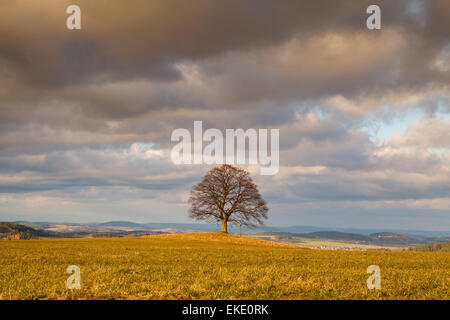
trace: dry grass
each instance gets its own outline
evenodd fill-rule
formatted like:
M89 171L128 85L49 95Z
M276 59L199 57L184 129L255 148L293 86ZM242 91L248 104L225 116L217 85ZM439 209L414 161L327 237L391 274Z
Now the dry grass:
M3 241L0 245L0 299L6 299L450 299L450 253L440 252L381 252L312 250L289 245L215 233L197 233L193 234L163 235L137 238L93 239L65 239L14 241ZM82 290L69 291L65 286L67 276L65 272L68 265L78 265L81 269ZM366 286L366 268L373 263L381 268L382 290L368 290Z

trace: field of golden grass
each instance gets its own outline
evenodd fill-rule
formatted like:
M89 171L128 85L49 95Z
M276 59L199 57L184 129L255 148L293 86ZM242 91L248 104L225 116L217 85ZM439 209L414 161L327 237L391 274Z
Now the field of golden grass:
M450 252L421 252L333 251L308 249L260 240L215 233L197 233L131 238L94 239L65 239L4 241L0 242L0 299L450 299ZM381 290L368 290L366 284L367 277L366 270L369 265L378 265L381 269ZM66 281L69 275L65 273L68 265L78 265L81 270L81 290L66 289Z

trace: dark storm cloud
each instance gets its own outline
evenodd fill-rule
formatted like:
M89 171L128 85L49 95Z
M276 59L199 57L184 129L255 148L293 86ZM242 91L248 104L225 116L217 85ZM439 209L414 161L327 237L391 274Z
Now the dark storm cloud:
M450 74L434 67L432 62L444 51L449 39L449 1L378 1L382 9L382 31L369 31L365 28L366 8L372 1L226 1L139 1L75 1L82 8L82 31L69 31L65 29L66 8L72 1L3 1L0 15L0 119L2 133L20 128L17 137L23 136L30 126L38 131L47 128L102 133L106 142L111 142L106 136L116 135L116 142L131 141L144 132L147 139L165 141L143 127L140 133L136 123L151 118L160 120L151 125L153 132L161 132L161 128L185 127L191 123L186 111L171 115L171 119L162 114L168 110L192 110L194 114L199 110L238 110L247 113L248 117L237 117L239 126L271 125L274 112L259 112L268 106L276 108L278 115L280 108L339 95L353 100L367 95L381 96L390 90L422 90L429 86L447 86ZM104 122L129 120L130 128L123 122L112 128ZM191 73L196 73L199 79L190 79ZM9 136L5 143L14 143Z
M21 1L2 2L1 26L2 44L0 48L4 65L22 80L42 85L56 85L70 81L78 82L84 78L102 71L112 76L140 75L145 77L152 76L163 79L173 79L177 77L170 64L180 59L199 59L229 51L277 43L297 33L318 32L332 28L359 28L364 21L364 9L367 1L355 1L352 5L347 1L312 2L308 1L285 1L281 3L270 1L210 1L206 0L184 1L75 1L81 7L83 16L83 29L77 33L64 30L65 10L73 1ZM389 11L397 5L389 4Z
M375 144L361 128L361 122L367 114L387 104L399 109L410 103L428 111L430 117L449 110L450 56L450 4L449 0L417 1L328 0L316 1L228 0L105 1L2 0L0 10L0 194L16 193L11 199L18 209L29 192L40 195L48 191L66 193L60 199L89 197L113 200L129 187L135 191L134 198L156 197L164 203L186 204L186 199L171 199L173 193L185 193L207 168L174 166L165 152L171 146L170 135L175 128L192 129L194 120L203 120L203 128L280 128L281 168L278 176L261 179L260 186L274 202L370 201L433 200L431 205L445 209L450 188L448 153L429 153L428 147L448 148L448 121L436 119L421 121L383 145ZM68 31L65 27L66 7L72 4L80 5L82 12L82 31ZM382 30L366 30L366 8L371 4L380 4L382 11ZM92 187L98 192L87 195L82 192ZM108 187L120 189L111 194ZM9 203L8 195L0 200Z
M21 81L44 86L57 86L80 82L102 74L113 79L137 76L165 80L177 80L180 76L172 64L178 61L203 59L231 51L238 51L278 44L294 36L309 37L329 32L365 31L365 10L373 1L328 0L324 1L285 1L277 2L265 0L246 1L234 0L224 2L204 0L182 1L134 1L130 2L116 1L19 1L4 1L0 21L0 32L3 40L0 46L0 55L3 67ZM425 2L420 8L427 23L423 29L409 12L410 1L375 1L382 7L383 28L398 27L413 33L417 40L417 51L410 51L408 59L403 62L405 68L420 69L418 62L436 53L448 39L449 4L445 0ZM73 32L64 29L64 23L66 18L65 7L75 3L81 6L83 21L82 30Z

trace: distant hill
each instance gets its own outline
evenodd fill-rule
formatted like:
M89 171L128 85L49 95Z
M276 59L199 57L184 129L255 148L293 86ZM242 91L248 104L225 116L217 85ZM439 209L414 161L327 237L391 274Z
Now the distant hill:
M369 241L370 237L358 234L347 233L332 231L321 231L317 232L314 232L301 234L297 234L295 235L307 238L319 239L340 240L348 240L365 241Z
M345 232L334 229L324 230L320 228L304 226L280 227L260 226L254 229L243 227L241 231L239 227L230 226L229 232L233 234L246 234L281 242L301 242L301 239L308 239L314 242L324 240L345 243L353 246L364 245L390 247L411 247L450 241L450 233L446 236L440 236L436 233L431 232L432 236L404 234L393 232L366 232ZM221 227L215 224L195 223L138 223L127 221L112 221L101 223L83 224L77 223L28 222L22 221L19 223L33 230L22 234L5 232L2 238L18 237L23 238L44 237L67 238L98 237L116 237L137 236L172 233L201 232L217 232ZM312 230L301 232L290 232L284 230ZM18 221L11 224L19 225ZM42 232L38 236L35 232Z
M301 243L303 239L335 241L351 244L368 245L373 245L383 247L408 247L419 246L439 242L446 242L450 240L449 238L434 238L412 237L390 232L372 233L374 234L365 235L332 231L317 231L319 232L301 233L273 232L263 232L255 234L262 236L263 239L271 239L276 241L295 242Z
M0 239L5 240L25 240L48 236L48 233L40 230L36 230L32 228L23 225L6 222L0 222Z
M381 239L411 239L407 236L396 233L388 232L382 232L380 233L375 233L368 235L372 238Z
M123 227L136 229L140 228L145 230L148 229L149 229L146 225L132 222L126 221L110 221L108 222L96 224L97 226L104 227Z
M44 222L46 223L38 223L22 222L22 224L4 222L0 222L0 239L9 240L19 240L41 238L91 238L134 237L156 235L170 233L165 231L145 229L137 224L132 227L130 223L124 222L117 222L105 223L105 226L99 226L79 224L59 224Z
M432 244L413 248L410 249L414 251L429 252L450 252L450 242L446 242L448 243L444 243Z
M373 233L368 236L376 243L380 245L395 245L406 246L422 244L426 243L434 240L429 240L421 238L420 239L414 238L399 234L390 232L384 232L380 233Z
M417 237L446 237L450 238L450 231L437 231L415 230L383 229L385 230L377 229L353 228L339 228L325 227L303 226L274 227L273 227L263 226L263 227L255 229L255 232L276 232L299 233L309 233L323 231L333 231L345 233L368 235L378 233L392 233L404 235L416 238Z

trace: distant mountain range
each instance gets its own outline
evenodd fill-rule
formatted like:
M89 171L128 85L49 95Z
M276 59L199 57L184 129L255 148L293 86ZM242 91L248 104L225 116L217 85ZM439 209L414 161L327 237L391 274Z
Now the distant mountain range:
M17 221L13 222L0 222L0 239L29 239L46 237L57 238L111 237L141 236L168 233L199 232L211 232L220 230L218 226L210 224L150 223L138 223L126 221L113 221L101 223L84 224L66 223L38 222ZM388 231L357 229L329 229L307 226L276 227L263 226L253 229L249 228L229 227L231 233L242 233L261 237L276 241L296 242L300 239L325 240L356 244L383 246L416 246L434 243L450 242L450 232L414 231Z
M97 234L101 233L114 235L140 232L145 234L164 233L197 232L211 232L220 230L220 226L213 224L191 223L138 223L127 221L112 221L101 223L80 224L72 223L37 222L19 221L15 221L11 223L18 224L55 235L77 234L82 235ZM373 237L378 234L382 238L389 234L394 235L399 235L416 239L434 238L450 238L450 231L397 230L364 229L350 228L325 228L310 226L294 226L284 227L262 226L255 228L242 227L241 231L239 227L231 226L229 229L231 233L246 233L259 234L263 233L300 234L305 235L307 233L309 238L324 238L332 240L338 239L341 240L346 237L352 240L368 241L367 237Z
M330 232L331 231L346 233L366 235L377 233L383 233L387 232L399 234L407 236L416 237L450 237L450 231L438 231L416 230L389 229L380 229L350 228L330 228L310 226L290 226L288 227L263 227L262 230L257 229L256 228L257 232L266 231L282 232L297 233L306 233L326 231Z
M242 232L250 233L271 232L307 233L325 231L331 231L366 235L370 234L388 232L417 237L450 237L450 231L435 231L413 230L385 229L372 229L350 228L330 228L310 226L289 226L285 227L271 226L260 226L256 228L252 228L242 227ZM194 231L218 231L220 227L213 224L191 223L137 223L126 221L112 221L108 222L95 224L88 224L93 226L116 227L141 228L142 230L157 229L174 229ZM235 227L231 226L231 232L240 232L239 227Z
M23 240L41 238L71 238L94 237L115 237L138 236L142 236L160 234L168 232L155 231L147 229L123 227L101 227L93 225L53 223L45 222L27 222L21 221L19 222L0 222L0 239L7 240Z
M426 245L426 244L450 242L450 237L412 237L390 232L375 233L367 235L356 234L352 233L347 233L332 231L318 231L320 232L302 233L265 232L257 234L260 238L276 241L295 243L300 244L305 243L305 239L316 240L326 240L352 244L365 245L370 245L386 247L410 247Z

